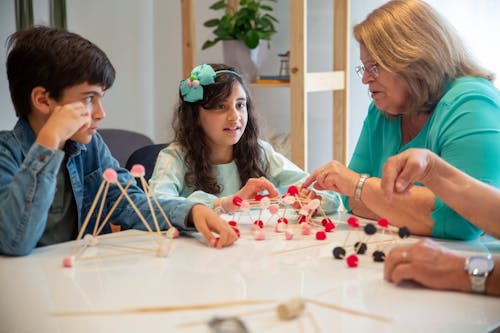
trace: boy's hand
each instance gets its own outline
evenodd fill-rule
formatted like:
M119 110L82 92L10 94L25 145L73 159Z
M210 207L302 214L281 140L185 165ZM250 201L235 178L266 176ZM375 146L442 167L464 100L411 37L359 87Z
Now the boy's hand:
M197 204L192 207L192 214L191 214L193 222L196 228L204 237L209 245L210 246L218 248L229 246L235 242L239 238L235 232L226 221L221 218L211 209L201 204ZM216 237L211 233L214 232L220 236Z
M87 129L91 123L91 113L82 102L77 102L55 107L46 122L40 130L36 140L37 143L52 149L61 149L67 140L73 136L78 131Z

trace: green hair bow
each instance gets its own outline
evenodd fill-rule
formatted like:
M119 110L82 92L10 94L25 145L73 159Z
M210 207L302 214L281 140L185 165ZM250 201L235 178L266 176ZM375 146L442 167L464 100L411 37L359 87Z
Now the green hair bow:
M194 68L191 73L190 77L182 81L180 87L180 91L184 101L189 102L194 102L199 101L203 99L203 86L211 84L215 82L216 73L211 66L206 64L202 64Z
M240 77L239 73L235 72L231 70L224 70L226 69L215 71L210 65L206 64L202 64L194 68L191 73L190 77L182 81L180 85L180 90L182 97L185 102L195 102L203 100L203 86L209 85L215 82L215 78L218 73L230 73L239 77Z

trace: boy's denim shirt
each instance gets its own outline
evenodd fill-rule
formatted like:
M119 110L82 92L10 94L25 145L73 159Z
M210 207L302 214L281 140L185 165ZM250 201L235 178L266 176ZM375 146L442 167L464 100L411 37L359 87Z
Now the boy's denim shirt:
M64 157L65 152L60 150L52 150L35 143L36 137L27 120L19 119L13 130L0 132L0 254L15 255L26 255L34 248L44 232L48 213L54 198L57 174ZM68 155L67 166L79 215L78 220L80 229L102 184L104 170L112 168L117 171L119 183L123 186L132 181L127 193L150 225L154 226L146 197L127 170L120 168L118 163L113 157L99 134L95 134L89 144L85 145L68 140L66 151ZM181 199L159 200L162 207L172 223L181 231L189 229L186 225L187 217L193 205L190 201ZM118 225L123 229L146 229L144 225L126 198L122 199L110 219L111 223ZM101 216L101 222L122 193L116 184L110 184ZM86 229L90 234L94 228L101 200L99 202ZM165 230L166 225L158 210L156 210L160 227ZM109 223L102 232L110 232Z

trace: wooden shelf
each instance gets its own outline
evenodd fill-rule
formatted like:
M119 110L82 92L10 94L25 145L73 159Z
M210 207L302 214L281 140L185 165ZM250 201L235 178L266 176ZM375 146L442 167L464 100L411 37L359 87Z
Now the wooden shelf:
M247 85L251 88L266 88L277 87L288 88L290 87L290 83L288 82L276 82L277 80L276 81L272 80L271 82L263 82L251 83Z
M307 170L307 141L308 137L307 128L307 98L309 92L324 91L333 91L333 103L332 107L333 117L333 158L346 164L347 148L347 119L349 82L347 72L349 56L349 0L334 0L333 25L333 72L311 73L307 71L307 0L290 0L290 82L256 83L249 84L250 88L290 88L290 108L291 125L290 132L291 160L300 167ZM194 52L192 46L194 42L194 19L193 12L194 0L181 0L183 30L183 61L184 77L187 77L194 66ZM237 6L238 0L227 0L233 7Z

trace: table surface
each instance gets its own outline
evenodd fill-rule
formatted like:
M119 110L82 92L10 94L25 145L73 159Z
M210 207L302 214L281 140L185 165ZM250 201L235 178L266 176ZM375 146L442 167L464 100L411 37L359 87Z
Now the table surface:
M86 248L72 268L61 267L63 258L69 256L76 242L71 242L35 249L31 255L24 257L0 257L0 332L211 332L206 322L215 317L239 317L250 332L480 332L491 330L500 324L500 298L455 292L430 290L411 283L396 286L383 280L383 263L372 262L371 253L375 250L388 251L393 245L417 241L416 236L402 240L387 231L368 237L361 231L354 231L345 224L346 215L331 216L337 226L324 241L317 241L313 235L301 235L299 227L290 223L289 229L296 232L292 240L285 240L284 234L274 232L272 222L264 228L266 239L262 241L253 240L250 218L243 216L239 222L241 237L233 246L223 249L213 249L206 246L198 235L173 239L168 257L160 257L155 254L156 243L150 234L137 231L128 231L100 237L98 246ZM306 311L296 319L280 322L276 313L277 305L298 297L326 303L338 307L333 309L306 301ZM487 236L472 242L440 242L454 250L481 253L500 253L500 242ZM333 259L332 248L345 245L348 255L353 253L352 243L363 240L369 244L367 254L359 256L359 267L350 269L344 260ZM241 302L241 306L215 307L198 310L190 307L197 304L215 305L219 302ZM132 248L151 249L151 252L134 252ZM167 306L187 306L169 312ZM252 305L243 303L254 300L266 302Z

